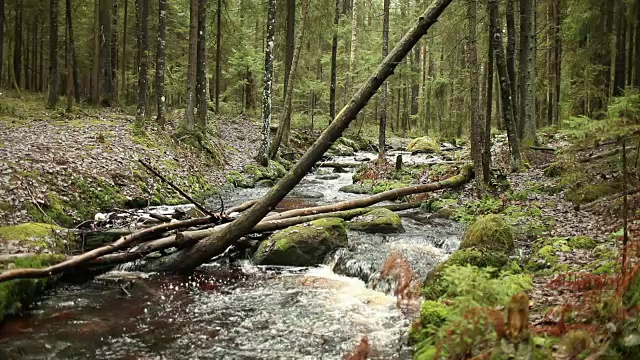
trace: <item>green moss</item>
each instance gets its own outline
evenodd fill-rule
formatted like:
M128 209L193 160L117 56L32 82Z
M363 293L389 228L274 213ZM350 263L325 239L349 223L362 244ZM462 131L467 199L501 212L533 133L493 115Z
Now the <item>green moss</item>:
M548 166L548 167L544 169L544 175L548 177L558 177L564 173L568 168L568 164L564 162L560 161L552 163Z
M547 273L562 272L568 270L568 266L565 264L559 264L558 254L569 252L573 249L566 238L542 238L533 246L531 256L525 268L529 271Z
M283 165L275 161L269 161L268 167L264 167L257 164L248 164L244 166L243 170L249 175L253 181L257 181L265 179L276 180L284 176L287 172Z
M415 138L408 144L406 150L413 153L440 153L440 146L438 142L426 136L423 137Z
M507 252L513 251L514 248L513 233L511 226L506 223L503 218L497 215L487 215L478 218L467 230L460 245L460 249L470 248L474 248Z
M0 238L7 240L18 240L16 241L25 240L38 239L51 236L53 231L63 229L57 226L43 223L24 223L17 225L0 227Z
M491 267L499 269L507 266L510 262L509 257L504 253L480 250L473 248L469 248L465 249L461 249L453 253L447 261L447 265L458 265L462 266L467 265L471 265L479 267Z
M340 247L344 247L348 245L346 229L344 220L339 218L324 218L305 224L290 227L276 233L261 243L253 258L255 264L272 265L303 266L317 265L322 262L327 254Z
M422 302L419 321L411 326L409 337L411 342L416 344L435 334L440 327L444 324L450 315L451 309L440 302L427 300L427 301Z
M384 208L376 209L367 213L361 217L355 219L347 224L348 229L372 233L396 233L404 231L400 216L392 211Z
M361 150L361 146L355 141L351 139L343 137L341 137L335 142L337 143L353 149L355 151L359 151Z
M590 250L594 248L596 246L596 242L591 238L587 236L577 236L568 239L568 244L571 248L576 249L586 249Z
M20 279L0 283L0 322L8 315L14 314L20 311L25 306L32 302L37 295L50 283L51 279ZM66 258L64 255L36 255L28 257L20 258L16 259L9 267L22 268L40 268L49 266L62 261Z
M621 188L619 184L614 182L602 182L604 183L590 184L586 184L575 189L565 192L564 198L576 204L586 204L601 198L605 196L619 192Z

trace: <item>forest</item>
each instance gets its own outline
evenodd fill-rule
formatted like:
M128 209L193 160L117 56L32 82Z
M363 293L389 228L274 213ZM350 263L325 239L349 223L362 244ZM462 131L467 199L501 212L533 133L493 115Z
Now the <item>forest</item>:
M0 359L164 358L181 359L633 359L640 358L640 246L640 0L0 0Z

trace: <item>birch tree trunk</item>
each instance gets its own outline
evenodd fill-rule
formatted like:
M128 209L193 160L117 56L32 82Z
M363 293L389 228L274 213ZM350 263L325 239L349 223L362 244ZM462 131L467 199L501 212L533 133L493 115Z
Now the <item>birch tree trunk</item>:
M160 270L179 272L191 271L198 266L212 257L221 253L241 237L246 234L278 203L286 196L340 136L380 87L384 81L388 78L420 39L436 21L452 0L434 0L431 4L378 67L332 122L290 171L257 202L248 210L218 233L208 237L191 247L170 256L166 261L166 267Z
M496 64L498 72L502 104L502 116L507 129L508 140L511 153L511 167L513 171L517 171L520 167L521 160L520 153L520 147L513 115L512 101L510 80L507 69L503 44L501 27L499 17L499 12L497 0L488 0L490 22L493 34L493 46Z
M58 15L59 11L58 0L50 0L49 23L49 57L50 61L49 70L49 86L48 93L47 108L52 109L56 107L58 99L58 80L59 76L58 55Z
M520 0L520 41L519 64L520 81L519 82L519 95L520 106L518 106L519 118L522 124L522 140L524 143L531 144L535 143L536 137L535 106L536 85L535 72L535 58L536 36L534 27L535 21L535 0Z
M385 153L387 113L388 82L383 82L380 98L380 108L379 133L379 158L384 160ZM383 60L387 57L388 53L389 31L390 13L390 0L384 0L383 24L383 35L382 56Z
M470 96L471 134L471 152L475 170L477 174L483 174L483 158L482 154L483 148L483 136L484 128L479 112L479 88L478 77L476 71L478 67L476 38L477 12L477 0L466 0L467 14L468 35L467 42L467 60L466 64L468 69ZM476 184L478 192L484 192L485 185L481 176L476 176Z
M156 121L161 128L164 129L166 120L165 119L166 106L165 87L165 57L166 35L166 0L159 0L158 5L158 29L157 48L155 81L156 85L157 107L157 114Z
M310 0L302 0L302 17L296 37L296 46L294 53L293 60L289 77L289 82L286 90L285 97L284 112L279 123L278 129L275 140L272 145L270 151L270 158L274 159L277 155L280 146L283 141L283 136L288 130L290 124L292 109L292 103L293 89L295 81L295 76L303 41L305 28L309 9L308 2Z
M270 142L270 129L272 114L272 96L274 49L275 41L276 0L269 0L267 12L267 22L265 56L265 67L263 85L262 118L263 122L261 134L261 142L256 161L264 166L268 166Z
M333 121L336 115L336 94L337 72L337 53L338 39L337 35L340 15L340 0L335 0L335 10L333 32L332 44L331 65L331 74L329 110L330 116L330 121Z

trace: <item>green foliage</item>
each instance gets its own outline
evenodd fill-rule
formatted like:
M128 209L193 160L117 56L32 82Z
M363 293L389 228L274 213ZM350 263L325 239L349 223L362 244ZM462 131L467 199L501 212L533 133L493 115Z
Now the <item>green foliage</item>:
M640 93L635 89L626 92L625 96L613 98L612 102L609 106L609 113L614 116L622 119L623 120L629 120L636 123L640 122Z
M464 206L457 208L455 219L462 222L472 222L479 216L499 213L503 208L504 206L501 200L494 197L485 197L485 198L468 202Z
M473 247L482 249L502 251L510 251L514 250L513 233L511 226L506 223L503 218L497 215L486 215L480 217L468 228L460 245L461 249L469 248Z

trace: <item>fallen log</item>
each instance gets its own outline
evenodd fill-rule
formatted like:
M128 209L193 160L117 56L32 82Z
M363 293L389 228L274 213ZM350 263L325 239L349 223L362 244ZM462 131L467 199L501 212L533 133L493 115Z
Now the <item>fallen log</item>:
M182 221L157 225L123 237L112 244L101 247L71 258L55 265L40 269L28 268L22 268L9 270L0 274L0 282L6 281L19 278L37 278L50 276L61 272L65 270L82 264L103 256L126 248L135 244L153 239L157 235L169 231L188 227L215 223L220 218L205 217Z
M530 146L530 149L538 151L544 151L555 152L558 150L554 148L553 147L537 146Z
M221 231L223 227L229 224L225 224L218 227L191 231L181 232L175 235L147 242L125 253L108 254L88 262L82 265L88 267L119 264L128 262L140 259L152 253L174 247L183 248L190 246L207 237L215 234ZM323 218L332 217L336 217L348 220L367 213L378 208L385 208L394 211L399 211L416 208L420 206L421 202L410 203L371 207L304 216L297 217L280 220L263 221L259 223L252 229L251 233L259 233L279 230L292 226Z
M622 197L626 194L627 195L633 195L639 192L640 192L640 188L634 188L636 189L632 189L618 193L610 195L605 197L580 206L579 207L580 210L587 210L587 211L591 210L597 206L599 204L612 201Z
M617 154L621 152L621 148L615 148L615 149L586 157L578 159L578 162L581 163L589 162L600 159L612 156ZM627 151L635 150L638 147L635 146L627 148Z

